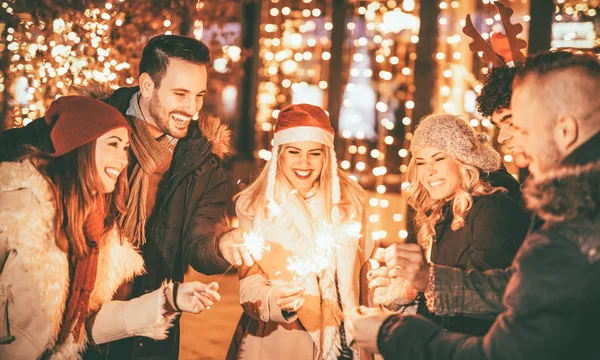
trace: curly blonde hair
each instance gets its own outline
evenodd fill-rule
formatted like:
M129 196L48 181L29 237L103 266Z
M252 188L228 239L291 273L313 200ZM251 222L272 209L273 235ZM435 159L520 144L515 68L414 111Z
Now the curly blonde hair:
M435 225L443 216L442 211L445 203L452 201L452 207L453 219L451 225L451 229L455 231L465 226L465 219L473 204L473 197L492 194L499 191L503 192L507 192L506 188L492 186L487 182L481 179L479 169L473 166L462 163L449 155L448 159L457 163L459 169L461 180L460 186L451 197L443 199L433 199L425 188L417 179L417 167L415 157L413 157L409 163L407 171L407 178L410 185L403 191L409 205L414 209L416 214L414 219L417 229L417 242L425 249L429 249L436 234L435 229Z

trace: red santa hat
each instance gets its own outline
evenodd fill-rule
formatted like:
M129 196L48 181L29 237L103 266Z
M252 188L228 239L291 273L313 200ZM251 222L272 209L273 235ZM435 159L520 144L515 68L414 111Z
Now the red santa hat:
M274 202L274 190L277 168L278 147L282 145L293 142L304 141L311 141L320 143L330 148L331 158L330 164L331 168L333 189L332 194L332 203L335 207L332 210L332 219L339 220L339 211L336 206L340 201L340 184L337 172L337 159L335 154L334 141L335 131L331 125L329 117L322 108L308 104L295 104L293 105L288 105L279 112L274 129L274 145L269 166L266 194L266 199L270 204Z

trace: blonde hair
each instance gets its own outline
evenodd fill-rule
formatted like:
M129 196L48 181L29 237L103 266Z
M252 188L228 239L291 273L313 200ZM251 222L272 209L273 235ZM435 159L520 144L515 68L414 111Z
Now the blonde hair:
M419 244L426 249L431 246L433 239L436 235L435 228L436 223L442 218L442 211L445 203L452 200L452 209L453 219L451 225L451 229L455 231L465 226L465 219L473 204L473 197L492 194L498 191L507 192L506 188L498 187L493 187L487 182L480 178L480 170L473 166L462 163L449 155L448 159L455 161L458 165L461 180L460 185L456 191L451 197L444 199L433 199L417 178L417 167L415 157L410 160L407 171L407 178L410 185L403 191L408 203L416 212L414 219L417 229L417 239Z
M277 161L277 173L275 178L278 185L289 181L281 171L283 153L282 148L285 144L273 148L273 153L277 156L268 161L251 185L234 196L235 201L241 196L249 196L248 204L256 211L264 210L267 202L266 193L270 166L272 161ZM338 205L340 212L341 220L349 220L354 214L359 222L361 220L363 208L366 201L366 193L357 182L349 178L347 174L338 168L335 163L335 169L340 185L340 201ZM324 212L327 216L327 220L331 223L331 211L334 206L331 195L334 189L334 184L335 180L334 176L332 163L333 151L330 147L324 146L324 158L322 170L317 180L320 184L318 191L322 193Z

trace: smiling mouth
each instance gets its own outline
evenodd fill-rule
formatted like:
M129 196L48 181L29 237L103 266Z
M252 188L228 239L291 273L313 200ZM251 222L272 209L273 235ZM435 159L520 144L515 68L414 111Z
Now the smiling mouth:
M301 170L293 169L293 171L296 177L303 180L309 179L311 175L313 171L314 170Z
M193 117L185 115L177 114L171 114L171 118L173 119L176 126L180 128L184 128L188 125L192 118Z
M440 188L445 182L445 180L438 180L436 181L428 182L429 186L434 189Z
M105 172L109 178L116 181L121 171L115 168L105 168Z

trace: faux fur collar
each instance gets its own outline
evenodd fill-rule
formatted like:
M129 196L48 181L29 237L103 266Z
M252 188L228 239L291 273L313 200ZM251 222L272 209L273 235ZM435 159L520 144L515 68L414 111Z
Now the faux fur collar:
M592 218L597 217L600 211L600 160L583 165L562 167L546 175L533 180L526 186L525 193L528 208L533 210L548 224L563 222L575 219L588 217Z
M198 127L203 135L207 138L212 147L212 153L216 155L219 159L224 159L232 154L231 139L231 130L226 124L222 123L219 117L201 113L199 121L197 121ZM116 91L107 83L91 80L84 86L74 86L72 92L76 95L87 96L103 100L108 98Z
M79 354L85 347L88 336L82 336L79 342L75 343L72 336L58 348L54 348L64 311L69 288L69 265L67 255L56 246L54 231L55 203L50 185L29 160L21 162L12 162L0 163L0 191L30 191L35 197L29 201L25 201L18 207L0 209L1 231L7 232L8 248L15 251L22 261L24 272L30 274L32 281L31 286L40 293L42 311L47 315L51 330L51 338L47 340L47 347L53 349L53 358L80 358ZM135 276L143 273L144 265L142 257L128 241L122 242L114 229L108 236L107 240L101 248L98 263L98 274L94 288L90 298L90 309L92 313L96 311L105 303L111 300L118 287L125 281L129 281ZM37 339L43 343L45 339Z

